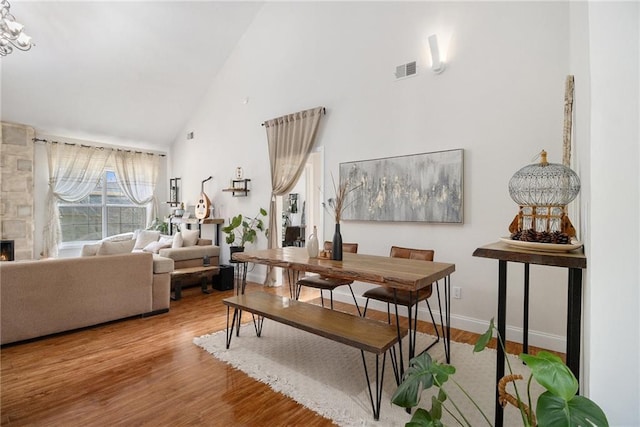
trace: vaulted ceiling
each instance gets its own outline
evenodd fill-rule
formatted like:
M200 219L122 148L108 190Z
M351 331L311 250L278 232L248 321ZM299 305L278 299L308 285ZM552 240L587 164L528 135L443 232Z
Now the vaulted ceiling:
M11 12L33 39L35 46L28 52L16 51L0 59L1 75L2 121L31 125L41 132L68 137L151 148L164 149L171 144L201 101L202 97L251 22L262 6L262 2L174 1L113 1L103 2L17 1L11 2Z

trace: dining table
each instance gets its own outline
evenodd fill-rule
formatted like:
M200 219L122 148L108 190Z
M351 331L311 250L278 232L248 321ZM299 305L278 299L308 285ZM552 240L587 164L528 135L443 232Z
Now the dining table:
M455 270L455 264L354 253L344 253L342 261L323 257L310 257L305 247L285 247L253 251L237 252L232 255L232 260L238 263L252 263L283 268L286 273L291 299L297 299L296 284L301 273L316 273L327 277L357 281L386 287L394 290L394 296L398 290L408 291L416 298L419 290L434 284L440 293L440 282L443 286L444 298L444 314L440 312L446 362L450 362L450 309L451 289L450 276ZM400 325L398 310L396 305L396 321L399 344L399 357L400 379L404 372L404 365L401 341L403 336ZM409 324L409 332L408 361L415 357L415 340L411 340L413 325ZM246 283L246 267L245 273L236 287L238 293L243 293Z

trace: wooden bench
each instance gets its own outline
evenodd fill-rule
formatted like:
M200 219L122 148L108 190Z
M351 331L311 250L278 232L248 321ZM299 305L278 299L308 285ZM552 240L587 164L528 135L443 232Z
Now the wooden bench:
M389 349L398 342L399 337L397 326L348 314L343 312L331 310L307 303L263 292L254 292L224 299L223 303L227 306L227 338L226 347L229 348L234 331L239 334L241 312L246 311L258 316L254 318L254 324L257 336L261 337L263 320L267 318L359 349L361 353L375 421L379 419L386 354ZM364 351L376 354L376 399L374 400L371 389L371 384L365 360ZM400 336L406 336L407 330L400 327ZM230 308L234 309L232 319L230 323ZM379 355L383 356L382 367L379 362Z
M203 293L211 293L207 289L207 282L209 277L219 274L219 266L197 266L195 267L189 267L177 269L170 273L171 279L171 286L174 291L174 297L170 298L173 300L181 300L182 281L195 276L201 278L201 288Z

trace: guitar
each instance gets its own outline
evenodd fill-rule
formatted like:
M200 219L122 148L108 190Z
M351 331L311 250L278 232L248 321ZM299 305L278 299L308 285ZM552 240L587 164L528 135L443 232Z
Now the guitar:
M204 183L212 179L212 175L206 179L202 181L200 198L196 206L195 211L196 218L200 219L204 219L209 217L211 204L210 200L204 192Z

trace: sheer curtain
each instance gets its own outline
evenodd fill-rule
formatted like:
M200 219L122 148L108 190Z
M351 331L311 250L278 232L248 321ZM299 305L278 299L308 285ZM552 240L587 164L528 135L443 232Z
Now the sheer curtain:
M111 154L111 150L106 150L102 148L60 143L49 143L47 148L49 171L49 188L47 199L48 222L44 227L44 245L43 253L44 257L57 257L57 249L61 239L61 234L58 201L75 202L83 199L94 189L102 175L105 165Z
M317 133L318 126L324 110L323 106L312 109L306 110L269 120L264 123L268 140L272 188L272 192L269 210L269 221L268 248L278 247L277 228L280 221L276 217L276 197L288 193L295 185L304 169L307 158L313 147ZM275 281L273 269L268 267L265 285L272 286Z
M157 202L155 196L155 189L159 167L159 156L154 154L119 150L114 153L116 171L118 179L118 183L125 195L135 203L142 206L146 205L150 205L147 211L147 218L146 225L150 226L157 213Z

